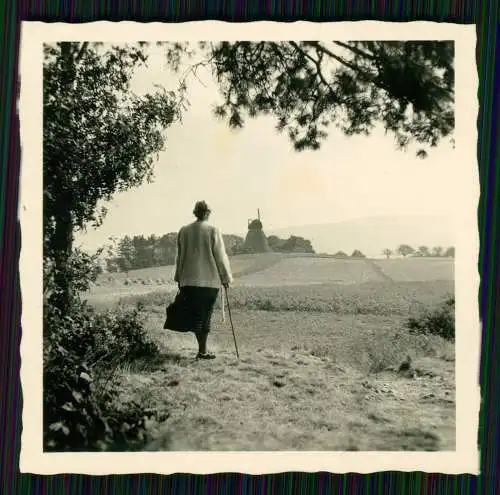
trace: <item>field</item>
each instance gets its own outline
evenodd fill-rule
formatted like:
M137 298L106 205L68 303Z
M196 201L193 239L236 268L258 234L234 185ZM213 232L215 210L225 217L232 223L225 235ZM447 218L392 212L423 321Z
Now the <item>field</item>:
M98 306L141 304L145 309L148 329L162 347L162 360L122 371L121 391L125 400L134 399L158 409L167 409L171 414L162 424L150 423L148 450L455 450L455 402L454 345L436 336L411 335L405 327L407 317L440 303L453 292L453 261L444 259L371 260L339 260L306 256L286 256L271 254L231 258L235 281L229 295L241 360L236 359L233 338L228 321L223 322L219 304L213 320L213 328L209 343L218 359L199 363L194 358L196 350L194 336L162 330L166 305L176 292L172 282L172 266L138 271L127 274L103 275L88 295L89 301ZM414 372L410 375L399 373L398 368L408 354L412 357Z

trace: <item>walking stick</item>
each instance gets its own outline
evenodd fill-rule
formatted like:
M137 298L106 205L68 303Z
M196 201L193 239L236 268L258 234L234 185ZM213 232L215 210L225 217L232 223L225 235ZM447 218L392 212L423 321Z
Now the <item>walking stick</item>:
M232 318L229 302L227 287L225 285L224 290L225 290L226 300L229 318L233 336L236 352L236 354L239 360L239 354L236 340L234 328Z
M223 294L221 292L221 299L222 317L222 321L224 324L226 320L225 317L225 302Z

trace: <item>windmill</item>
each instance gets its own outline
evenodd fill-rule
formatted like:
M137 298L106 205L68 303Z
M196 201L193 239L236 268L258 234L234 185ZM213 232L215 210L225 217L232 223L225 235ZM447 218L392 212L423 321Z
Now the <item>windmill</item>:
M267 241L267 237L263 231L263 227L260 214L260 209L257 209L257 219L248 219L248 232L246 236L245 243L245 251L249 253L263 253L272 251L269 246Z

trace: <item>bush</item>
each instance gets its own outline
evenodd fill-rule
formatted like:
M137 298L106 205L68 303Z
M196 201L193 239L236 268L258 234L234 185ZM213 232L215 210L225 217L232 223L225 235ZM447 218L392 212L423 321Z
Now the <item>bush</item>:
M410 333L416 334L433 335L439 336L447 340L454 341L455 337L455 298L453 297L448 299L438 307L434 309L425 311L419 316L409 318L407 323Z
M106 380L103 376L95 380L91 369L84 364L78 364L68 351L59 346L48 351L50 357L45 360L46 371L44 373L44 450L57 452L66 451L92 451L125 450L141 443L145 437L145 420L155 418L140 405L133 402L126 403L119 401L116 389L116 379L110 374Z
M339 251L333 255L334 258L341 259L346 259L350 257L346 254L346 253L342 251Z
M356 251L355 249L351 255L351 258L366 258L366 256L360 251L356 249Z
M47 345L55 341L64 348L68 350L74 358L93 366L97 364L108 365L118 360L125 362L130 362L142 357L148 357L156 355L159 351L157 345L149 339L143 325L139 309L126 309L120 308L101 312L97 312L85 302L74 302L70 311L65 315L61 317L56 314L47 314L44 323L44 330L48 340Z
M118 398L116 374L120 366L142 357L152 358L159 353L158 346L147 337L139 310L111 310L101 313L97 312L76 296L72 296L69 309L62 315L50 302L50 295L54 293L53 278L50 273L52 268L48 263L44 265L44 379L44 449L50 451L86 451L121 450L126 446L141 442L145 431L145 422L148 416L143 406L133 403L122 403ZM86 282L77 276L77 283L72 285L79 287ZM68 271L68 276L74 275Z

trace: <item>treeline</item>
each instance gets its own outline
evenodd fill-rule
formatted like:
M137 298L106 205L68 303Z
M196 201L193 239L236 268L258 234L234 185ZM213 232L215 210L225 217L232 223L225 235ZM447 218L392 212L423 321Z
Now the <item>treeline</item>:
M151 235L146 237L142 235L126 236L108 246L105 262L105 267L108 272L127 272L131 270L159 266L174 265L177 248L177 232L172 232L161 236ZM407 244L402 244L393 250L386 247L381 253L388 258L396 254L405 257L440 257L455 258L455 247L444 248L439 246L431 248L425 246L413 247ZM288 253L303 253L316 254L310 241L302 237L291 235L287 240L274 235L269 235L267 239L269 246L273 252ZM224 234L223 236L226 249L229 255L247 254L244 238L236 235ZM355 258L365 258L364 254L356 249L350 255L342 251L329 256L340 259Z
M283 239L275 235L271 235L267 237L268 245L274 252L289 253L295 252L300 253L307 253L314 254L315 252L312 245L310 241L302 237L298 236L291 235L288 239Z
M314 254L315 252L310 241L302 237L292 235L286 239L281 238L275 235L271 235L267 237L267 243L273 252L288 253L307 253ZM253 251L247 249L245 245L245 241L242 237L234 235L224 235L224 240L227 251L229 255L248 254L252 253Z
M177 246L177 232L172 232L161 236L154 235L146 236L141 235L127 236L115 241L107 248L105 260L105 267L108 272L127 272L131 270L160 266L173 265L175 261ZM299 236L291 236L287 239L282 239L277 236L268 236L268 243L271 249L275 252L291 253L292 252L311 253L315 252L310 241ZM223 238L228 255L247 254L244 237L224 233Z
M453 246L446 248L440 246L436 246L431 248L425 245L415 248L407 244L400 244L394 251L389 248L384 249L381 253L389 259L394 254L406 257L438 257L455 258L455 249Z
M162 236L151 235L147 237L142 235L130 236L126 236L117 241L112 245L108 247L107 256L105 260L106 268L108 272L127 272L131 270L156 266L160 266L174 264L176 253L177 233L169 233Z

